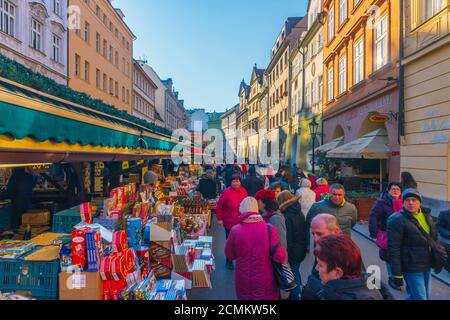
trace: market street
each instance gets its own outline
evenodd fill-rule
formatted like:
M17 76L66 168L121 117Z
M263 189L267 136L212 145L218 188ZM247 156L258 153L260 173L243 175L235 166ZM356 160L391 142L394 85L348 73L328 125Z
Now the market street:
M213 249L213 253L215 257L216 269L211 275L212 289L196 289L188 292L188 296L189 300L237 300L234 287L234 272L227 269L225 265L224 247L225 245L225 234L221 226L217 225L217 221L214 216L214 222L211 232L214 237ZM354 231L352 237L361 250L364 262L366 266L373 265L380 265L382 272L382 279L387 279L385 264L379 258L378 253L378 249L375 244L371 242ZM450 287L432 277L431 284L431 300L450 300ZM303 284L309 275L314 262L314 258L312 254L308 254L306 258L301 265L301 272ZM399 292L390 288L391 292L397 300L403 300L405 295L405 291Z

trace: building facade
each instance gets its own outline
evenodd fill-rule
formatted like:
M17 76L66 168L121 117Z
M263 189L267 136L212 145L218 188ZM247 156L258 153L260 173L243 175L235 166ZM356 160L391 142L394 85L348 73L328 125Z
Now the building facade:
M180 128L184 128L183 123L185 118L184 107L184 101L179 100L179 94L174 88L173 84L173 80L171 78L162 81L166 88L165 103L165 127L170 130L174 130Z
M155 99L156 91L158 88L153 82L141 66L141 62L134 60L133 65L133 94L132 101L133 103L132 114L139 118L147 121L151 123L155 123L156 110L155 107Z
M284 24L274 45L271 54L271 61L266 71L269 79L269 134L268 138L274 146L274 139L278 139L279 150L279 156L281 161L286 160L287 146L287 139L289 131L289 119L288 115L289 99L289 90L290 88L289 81L290 37L291 33L301 18L288 18ZM272 152L277 152L278 150L272 150Z
M92 1L78 0L69 0L70 16L70 24L74 26L69 29L69 72L69 87L75 90L87 93L93 97L101 100L122 110L132 113L133 69L133 43L135 36L125 23L122 11L113 7L111 1L107 0Z
M361 138L370 133L378 132L385 141L387 150L383 151L382 159L358 160L351 166L344 166L343 175L359 175L363 177L377 177L382 170L383 178L395 181L400 178L400 152L398 128L399 80L399 1L349 0L324 0L322 9L327 13L324 27L323 106L323 138L325 143L337 138L344 137L345 144ZM374 113L387 116L388 121L383 123L371 120ZM368 8L372 8L373 12L367 12Z
M259 155L259 137L260 113L261 107L260 100L261 102L260 96L263 90L263 85L265 69L259 69L255 63L252 73L250 83L250 92L249 99L247 104L248 112L248 126L251 131L248 134L248 138L247 140L249 152L248 156L251 163L257 163Z
M151 66L141 61L139 63L141 67L151 81L155 84L157 88L155 92L155 120L157 125L161 127L165 127L164 118L165 120L166 106L166 92L167 88L160 78L156 72Z
M411 172L418 183L419 190L424 196L426 200L426 206L432 208L434 215L438 215L440 211L450 207L450 115L450 1L446 0L439 1L431 0L402 1L404 16L404 56L402 62L404 69L404 126L401 130L402 135L401 158L401 170Z
M68 80L67 73L67 56L68 34L67 0L45 0L40 1L22 0L0 0L0 54L18 62L37 72L54 80L58 83L66 85Z
M221 127L224 134L224 156L226 160L232 162L236 159L237 149L237 137L236 133L237 125L237 116L239 108L239 103L233 107L225 112L225 113L221 115L220 120L221 118Z
M245 161L249 156L248 135L247 136L249 126L248 105L251 90L250 86L246 84L245 80L242 80L239 91L239 109L237 117L237 152L238 162L241 163Z

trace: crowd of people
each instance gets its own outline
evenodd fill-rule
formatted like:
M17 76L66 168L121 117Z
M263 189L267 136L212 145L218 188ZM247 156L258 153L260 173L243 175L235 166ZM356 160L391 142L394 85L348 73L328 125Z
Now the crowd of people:
M208 169L200 181L199 190L205 198L219 197L216 211L218 223L224 228L227 240L225 250L227 268L235 271L235 287L238 300L275 300L285 298L292 300L393 300L389 287L399 291L406 284L406 299L417 300L429 299L431 270L439 272L444 268L449 269L448 255L450 244L450 212L442 212L436 225L428 210L422 206L423 198L417 190L417 185L409 173L402 174L402 182L392 182L375 203L370 213L369 226L370 233L380 250L380 258L385 261L388 273L387 286L383 280L378 288L367 285L370 274L366 273L360 250L352 238L352 229L358 221L358 213L355 205L347 201L345 188L340 184L329 185L325 178L311 176L300 168L287 169L283 168L273 176L260 174L254 166L226 165ZM297 286L287 292L279 289L277 277L274 273L274 264L283 264L290 267ZM310 234L313 240L314 266L309 277L303 282L300 273L301 264L310 252ZM223 177L224 187L220 182Z

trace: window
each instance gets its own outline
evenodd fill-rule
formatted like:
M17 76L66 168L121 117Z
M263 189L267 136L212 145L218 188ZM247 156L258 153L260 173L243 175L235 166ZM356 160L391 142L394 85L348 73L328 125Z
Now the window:
M375 30L375 71L387 64L387 49L388 51L387 44L387 18L385 15L380 21L376 23Z
M107 25L107 18L106 14L103 14L103 24Z
M127 90L126 99L126 103L129 104L129 100L130 92L128 88Z
M308 107L311 105L310 101L311 103L310 92L311 94L310 84L307 84L305 88L305 99L306 107Z
M75 76L78 77L79 77L80 73L80 69L81 59L79 55L77 54L75 54Z
M106 92L107 90L107 84L108 78L106 74L104 72L103 77L103 91Z
M90 41L90 26L88 22L85 22L85 24L84 37L85 41L89 43Z
M118 38L119 37L119 33L117 28L115 28L115 37Z
M329 12L328 29L328 42L330 42L334 37L334 8L331 8Z
M317 90L315 78L311 83L311 96L312 104L315 104L317 101Z
M119 98L119 85L117 81L115 83L115 97L118 98Z
M318 43L319 41L319 48L318 48L319 50L323 48L324 40L323 35L323 31L320 31L319 34Z
M361 39L355 44L354 49L354 84L356 84L362 81L364 76L364 60L363 62L364 57L363 40Z
M345 93L344 92L347 90L346 79L347 81L346 58L345 56L339 60L339 94Z
M96 33L96 50L99 54L101 49L100 48L101 45L100 42L101 42L100 38L100 34L98 33Z
M90 63L87 61L85 61L85 68L84 73L85 71L85 75L84 77L86 81L89 81L90 79Z
M42 49L42 24L36 20L34 19L32 19L32 47L37 50L41 51Z
M107 42L104 38L103 43L103 55L106 59L107 55L107 50L108 44L107 46Z
M9 35L14 37L15 35L15 17L16 9L14 5L13 5L8 1L4 0L0 0L0 31L1 31Z
M122 90L122 102L126 103L125 102L125 88L123 85Z
M342 24L346 21L347 17L347 0L340 0L340 7L339 18L340 24Z
M331 101L333 98L334 100L334 74L332 66L328 71L327 80L327 97L328 101Z
M112 64L114 59L113 57L114 51L112 46L110 44L109 51L109 60Z
M52 53L52 60L57 62L61 62L61 38L60 38L54 34L52 36L52 44L53 48Z
M100 82L101 74L99 69L96 69L96 88L99 89L100 87Z
M321 75L319 76L319 80L318 97L318 103L321 103L323 98L323 76Z
M424 6L422 21L425 21L429 19L439 12L441 10L444 8L444 0L425 0L420 4Z
M119 54L117 50L115 53L115 65L118 69L119 65Z
M61 10L61 0L55 0L51 1L53 2L53 11L56 15L60 16L62 15Z
M114 95L114 82L112 78L110 78L109 81L109 91L110 95Z
M100 8L97 4L96 9L96 13L97 17L100 17Z

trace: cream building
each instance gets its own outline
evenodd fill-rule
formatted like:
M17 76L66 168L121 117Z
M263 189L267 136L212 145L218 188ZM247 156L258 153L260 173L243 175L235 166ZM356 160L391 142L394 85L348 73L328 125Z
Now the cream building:
M67 30L68 26L67 15L67 0L43 0L39 1L23 0L0 0L0 54L1 54L26 66L34 71L50 78L61 84L67 85L67 51L68 35Z
M239 108L239 104L238 104L225 112L220 118L221 120L221 127L224 134L224 160L228 162L227 160L234 162L237 152L237 134L236 136L237 115Z
M155 116L156 124L161 127L165 127L165 123L163 119L165 119L166 113L166 92L167 88L153 68L149 65L144 63L141 60L140 65L144 71L151 81L155 84L157 88L155 94Z
M404 53L402 63L404 70L404 126L400 128L401 142L401 171L410 171L418 183L419 190L426 198L426 206L432 208L434 215L438 215L440 211L449 208L450 204L450 89L450 0L408 0L403 2L405 39L404 37Z
M239 91L239 98L240 100L238 113L237 118L237 155L239 163L244 162L249 156L249 149L248 142L247 131L249 127L249 122L248 103L251 89L249 85L246 84L245 80L242 80Z
M132 112L135 116L147 121L151 123L155 123L155 117L156 113L155 104L155 95L158 88L144 70L141 65L141 61L134 60L133 77L133 99L132 97L133 107Z
M264 75L265 71L264 69L258 69L256 63L252 72L250 84L250 94L249 99L247 104L248 112L248 119L249 123L248 126L250 131L248 135L248 139L249 159L252 164L258 164L259 148L259 136L260 114L261 105L260 104L260 95L263 88Z

